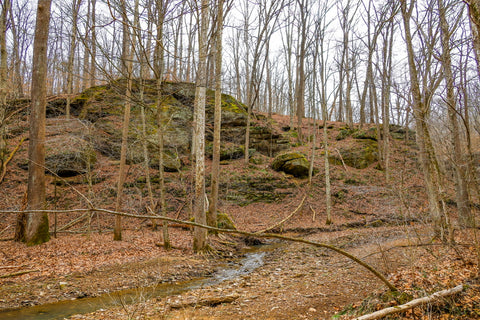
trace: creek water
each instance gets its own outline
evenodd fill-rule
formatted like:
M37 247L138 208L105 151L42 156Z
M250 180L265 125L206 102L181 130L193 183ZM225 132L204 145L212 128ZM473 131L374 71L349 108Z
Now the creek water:
M119 291L95 297L61 301L53 303L4 311L0 311L0 320L46 320L63 319L76 314L84 314L125 304L130 304L156 297L166 297L183 293L198 288L217 285L224 281L234 279L238 277L249 273L264 264L264 259L266 252L274 249L275 245L261 245L249 250L241 260L233 265L227 265L215 272L212 276L194 279L182 282L160 284L152 287L144 287Z

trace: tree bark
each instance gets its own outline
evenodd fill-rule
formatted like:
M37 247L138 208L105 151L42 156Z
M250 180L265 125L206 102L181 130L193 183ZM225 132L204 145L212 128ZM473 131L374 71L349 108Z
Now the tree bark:
M163 28L169 2L169 0L158 0L157 3L158 19L157 24L156 59L156 73L157 107L158 126L159 160L159 179L160 197L159 201L160 209L160 215L166 217L167 213L165 188L164 167L164 151L163 104L162 91L161 84L165 70L164 59L164 44L163 40L164 32ZM163 241L165 249L169 250L171 246L168 230L168 225L166 221L163 221L162 231L163 233Z
M207 51L208 45L207 41L208 23L208 11L209 9L208 0L202 0L201 4L200 15L199 52L199 59L196 86L195 99L195 133L194 137L195 141L194 145L195 149L195 189L194 212L195 223L206 224L205 191L205 113L207 72L206 67ZM204 250L206 246L207 231L203 229L195 226L194 231L193 248L196 252Z
M305 116L305 84L306 80L305 69L306 47L307 33L307 13L308 1L304 0L296 0L300 10L300 20L299 31L300 39L299 52L297 61L298 65L297 70L296 93L295 92L296 104L297 126L297 139L300 144L303 140L302 121Z
M442 0L437 0L440 21L442 50L442 62L447 94L446 99L448 117L452 133L451 137L453 148L453 164L455 169L456 187L456 196L460 227L474 227L474 217L470 214L469 199L469 195L467 183L466 165L462 150L460 139L460 134L457 116L456 98L454 85L454 78L452 70L452 65L450 49L450 36L451 32L447 21L446 13L446 9Z
M6 103L7 89L7 57L8 53L6 43L7 34L6 36L7 27L8 15L10 4L10 0L6 0L1 4L0 13L0 107L2 110L0 110L0 124L3 123L3 117L5 116L5 112L4 107Z
M480 76L480 0L469 0L465 2L467 2L468 6L468 10L470 21L472 36L473 46L476 59L477 71L479 78Z
M123 44L123 50L122 55L123 59L122 63L125 67L125 74L127 78L127 86L125 90L124 115L122 127L122 136L120 160L119 174L118 175L117 192L115 206L116 210L119 210L122 203L123 195L123 187L126 177L126 162L128 143L128 132L130 120L132 89L132 41L129 25L128 17L127 17L125 0L122 0L122 12L123 28L123 32L127 34L123 36L124 43ZM122 241L122 221L121 216L117 216L115 221L114 232L114 241Z
M0 162L2 169L8 152L7 148L6 133L6 112L7 107L6 100L8 91L7 86L7 56L8 54L6 46L7 30L7 25L8 15L10 4L10 0L5 0L0 9Z
M28 153L29 159L29 164L27 194L27 208L31 210L40 209L44 209L46 204L45 165L45 142L46 102L47 60L47 53L48 35L50 16L51 0L38 0L34 45L32 76L31 99L30 132ZM28 213L25 218L24 234L17 237L29 245L33 245L43 243L50 239L48 217L48 213Z
M91 31L90 54L91 58L90 59L90 87L92 87L96 85L96 63L97 65L96 56L97 39L96 36L96 0L91 0Z
M66 114L66 118L69 119L70 117L70 112L71 96L73 93L73 71L77 41L77 35L78 29L77 25L78 21L78 14L81 4L81 0L73 0L72 7L72 28L70 36L71 40L70 39L70 44L68 60L67 65L67 84L66 82L67 89L66 108L65 112Z
M410 21L414 7L414 0L408 8L406 0L401 0L401 8L404 25L405 39L407 49L410 78L413 101L413 110L416 126L416 135L419 148L420 160L424 175L429 203L429 211L434 223L434 229L436 236L443 240L447 239L448 232L446 215L441 204L440 187L440 180L437 161L427 122L427 115L430 107L429 100L423 100L420 88L419 80L410 28Z
M216 42L215 65L215 100L214 123L213 157L212 162L211 184L212 184L210 205L207 217L207 224L210 226L217 226L217 215L220 169L220 159L221 113L222 95L221 97L222 83L221 75L222 69L222 42L223 20L223 0L218 0L217 5L217 19Z

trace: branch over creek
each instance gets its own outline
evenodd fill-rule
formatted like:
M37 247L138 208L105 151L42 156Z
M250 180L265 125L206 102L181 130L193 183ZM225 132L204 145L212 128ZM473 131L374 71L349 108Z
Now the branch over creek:
M36 210L14 211L0 211L0 213L11 213L15 214L22 213L55 213L78 212L96 212L110 214L127 217L145 219L154 219L198 227L217 232L224 233L236 234L253 237L278 239L286 241L302 243L331 250L336 252L352 260L365 268L375 275L379 279L392 291L398 291L396 287L387 280L384 275L368 264L355 256L339 248L328 244L311 241L301 238L290 237L272 233L250 232L239 230L217 228L189 221L185 221L172 218L153 215L139 215L98 208L92 208L90 209L56 210Z

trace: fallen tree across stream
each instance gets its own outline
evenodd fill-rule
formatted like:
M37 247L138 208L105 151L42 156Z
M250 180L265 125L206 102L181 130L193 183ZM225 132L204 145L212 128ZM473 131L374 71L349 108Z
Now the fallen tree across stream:
M121 212L106 209L92 208L88 209L54 210L34 210L12 211L0 211L0 213L8 214L37 213L70 213L74 212L78 213L85 212L96 212L116 215L119 216L144 219L154 219L193 226L221 233L237 234L250 237L271 238L294 242L302 243L331 250L336 252L352 260L365 268L372 273L388 287L392 291L398 291L396 287L387 280L385 276L367 263L353 255L339 248L328 244L311 241L301 238L290 237L272 233L256 232L250 232L232 229L224 229L205 225L189 221L185 221L163 216L149 215L140 215Z

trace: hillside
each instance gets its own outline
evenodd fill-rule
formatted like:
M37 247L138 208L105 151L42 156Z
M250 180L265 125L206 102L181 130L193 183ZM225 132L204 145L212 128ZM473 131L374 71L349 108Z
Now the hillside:
M326 226L324 159L325 149L321 140L323 124L305 118L302 130L308 138L305 144L297 144L295 128L290 128L288 116L255 114L251 132L251 158L247 164L243 159L246 116L245 106L230 96L222 95L222 153L220 191L220 210L228 215L238 229L253 232L264 230L293 215L272 232L335 245L365 260L387 276L404 293L398 296L388 296L383 284L360 266L333 252L296 243L275 244L263 252L256 268L213 286L194 288L183 293L150 299L138 293L137 303L75 317L79 319L118 319L138 317L142 319L328 319L338 312L348 313L353 310L365 313L460 284L468 284L469 288L455 299L443 301L437 307L414 309L401 317L415 319L469 319L480 318L478 271L474 229L454 233L459 246L445 246L433 241L423 178L418 166L414 132L391 125L391 182L385 180L385 170L380 163L376 128L372 124L358 130L337 122L327 122L330 156L333 208L333 223ZM213 252L200 256L191 251L192 232L185 224L171 224L169 230L174 250L166 251L161 245L161 231L153 230L151 219L124 218L125 235L123 241L113 242L112 232L115 216L104 213L69 213L50 214L51 231L58 231L50 242L34 247L13 242L15 214L0 213L1 256L0 276L25 271L29 273L0 279L0 309L20 308L73 299L98 296L105 293L163 283L168 285L214 274L228 263L235 266L254 243L273 243L269 240L222 235L210 235ZM49 101L47 125L47 182L48 210L87 208L86 198L97 208L113 209L115 201L123 102L119 82L88 89L73 99L71 120L64 116L66 99L58 97ZM167 210L169 217L185 221L191 219L192 179L190 152L194 86L187 83L164 83L162 99L162 113L165 120L167 166L166 170ZM150 159L149 170L155 200L158 195L158 158L156 98L152 83L147 82L143 102L135 100L129 132L128 172L124 192L122 211L141 215L147 213L148 199L143 148L145 140ZM1 185L0 211L16 211L24 208L28 138L15 154ZM310 186L308 179L273 170L274 155L288 151L303 154L310 160L312 147L315 151L314 163L315 173ZM8 147L11 152L28 134L27 109L20 109L8 126ZM207 104L207 174L210 170L211 143L213 127L213 92L209 92ZM201 304L201 299L232 297L231 301ZM448 210L455 220L455 202L450 200ZM142 106L146 116L145 137L142 132ZM452 190L444 190L450 199L454 198ZM0 319L7 319L7 313L0 311ZM316 129L316 146L311 146Z

